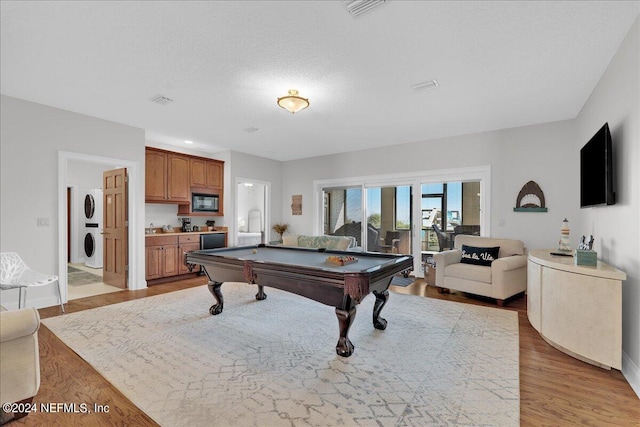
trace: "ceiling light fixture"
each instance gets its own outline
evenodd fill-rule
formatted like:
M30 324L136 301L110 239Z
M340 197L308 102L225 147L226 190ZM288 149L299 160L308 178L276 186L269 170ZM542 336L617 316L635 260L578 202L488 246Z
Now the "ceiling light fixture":
M298 91L294 89L288 91L289 95L282 97L278 98L277 101L278 105L284 109L292 113L292 114L300 111L308 107L309 103L308 99L298 96Z
M193 144L193 141L187 140L185 140L184 143L187 144Z

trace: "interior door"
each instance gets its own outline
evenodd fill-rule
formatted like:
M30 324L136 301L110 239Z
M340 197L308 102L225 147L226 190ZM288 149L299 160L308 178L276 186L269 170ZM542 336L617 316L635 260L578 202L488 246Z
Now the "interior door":
M127 206L128 202L127 187L127 173L126 168L122 168L103 172L103 194L104 200L103 227L103 283L125 289L127 287L128 259L128 229Z

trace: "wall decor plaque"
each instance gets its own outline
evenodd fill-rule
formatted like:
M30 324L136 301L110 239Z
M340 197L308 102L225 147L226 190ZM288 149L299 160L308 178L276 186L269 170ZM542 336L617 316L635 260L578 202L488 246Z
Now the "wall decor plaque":
M291 207L292 211L292 215L302 215L302 195L293 195L292 198L292 202Z
M545 199L544 194L538 184L533 181L529 181L523 186L518 195L516 202L516 207L512 208L516 212L547 212L547 208L545 204Z

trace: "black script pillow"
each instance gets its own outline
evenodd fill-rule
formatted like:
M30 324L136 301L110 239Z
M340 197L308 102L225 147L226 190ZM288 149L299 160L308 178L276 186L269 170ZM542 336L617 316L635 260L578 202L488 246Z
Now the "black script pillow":
M500 247L475 247L464 245L462 245L462 254L461 263L471 264L485 266L490 266L493 261L498 258L499 251Z

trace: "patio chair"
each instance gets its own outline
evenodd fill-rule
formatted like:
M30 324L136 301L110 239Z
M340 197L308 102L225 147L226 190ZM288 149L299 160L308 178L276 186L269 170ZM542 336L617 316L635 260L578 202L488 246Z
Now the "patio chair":
M61 309L64 313L64 308L58 276L54 275L48 275L37 272L28 267L18 254L14 252L2 252L0 255L0 289L5 290L18 288L19 292L18 309L22 308L23 304L23 288L24 290L24 303L26 306L26 292L28 287L42 286L54 283L57 284L58 295Z
M444 232L434 223L432 226L436 234L438 240L439 246L439 251L441 252L447 250L453 249L453 242L452 242L449 234Z

